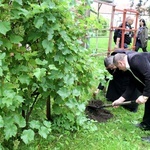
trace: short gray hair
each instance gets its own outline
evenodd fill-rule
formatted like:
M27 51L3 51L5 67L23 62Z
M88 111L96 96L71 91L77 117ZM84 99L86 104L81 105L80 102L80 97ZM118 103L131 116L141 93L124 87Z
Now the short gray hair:
M113 60L114 56L110 56L104 59L104 63L105 67L108 67L109 65L113 65Z
M126 55L127 54L122 53L118 53L114 56L113 60L113 64L116 65L118 64L118 60L119 61L125 60L124 59Z
M130 16L128 16L127 18L126 16L126 21L130 20L134 20L134 18Z

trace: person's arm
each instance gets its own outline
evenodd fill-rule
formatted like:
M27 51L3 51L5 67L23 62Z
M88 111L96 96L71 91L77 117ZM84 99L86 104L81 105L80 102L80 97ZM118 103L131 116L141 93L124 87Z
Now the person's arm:
M142 83L143 81L144 86L143 84L144 88L142 96L143 95L145 97L150 97L150 61L149 63L150 54L148 53L144 53L144 52L139 55L135 55L137 56L133 58L135 59L132 61L132 68L133 66L136 70L136 71L139 75L139 76L143 78Z
M130 67L134 68L134 70L138 73L138 77L142 77L143 78L142 82L144 83L141 83L141 87L142 85L144 89L142 95L137 98L136 101L137 103L142 104L146 102L150 96L150 63L149 61L150 55L146 53L142 53L139 55L137 55L133 58L132 63L132 65L130 62ZM140 64L139 62L140 60Z
M131 97L133 93L134 90L135 92L135 88L136 88L134 83L133 85L133 82L132 78L133 80L132 76L129 71L125 71L127 72L124 72L124 74L126 77L127 79L128 77L128 82L125 90L123 94L116 100L112 103L112 105L116 105L123 102ZM120 75L121 77L121 74Z
M145 27L145 38L147 42L148 40L148 29L149 28Z
M118 30L117 39L116 38L115 48L119 48L119 46L121 39L122 32L119 28ZM120 27L121 27L121 26L120 25Z
M120 38L121 37L117 37L116 41L115 48L119 48Z
M126 72L127 78L129 78L129 82L126 89L122 95L116 100L112 103L113 106L123 102L127 99L129 99L129 96L130 98L132 94L135 89L135 85L134 85L131 77L129 73Z
M94 92L94 94L98 94L100 90L103 90L104 88L105 87L101 84L103 83L99 83L98 87L97 88Z
M147 46L148 38L148 28L146 27L144 27L141 33L140 38L140 39L144 45L145 46Z

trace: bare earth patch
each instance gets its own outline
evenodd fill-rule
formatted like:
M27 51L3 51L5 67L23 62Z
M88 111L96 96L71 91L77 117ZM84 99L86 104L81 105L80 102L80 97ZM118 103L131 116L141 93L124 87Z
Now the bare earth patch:
M92 119L99 122L105 122L109 119L113 117L113 114L109 111L103 108L98 109L95 107L101 107L103 104L104 103L100 100L91 100L86 107L85 112L88 118ZM90 106L95 106L93 107L88 107Z

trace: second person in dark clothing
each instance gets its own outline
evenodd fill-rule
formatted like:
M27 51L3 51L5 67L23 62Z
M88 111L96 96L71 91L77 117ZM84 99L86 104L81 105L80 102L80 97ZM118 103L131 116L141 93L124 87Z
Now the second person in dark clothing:
M112 52L110 57L106 58L105 57L104 64L105 66L108 71L113 77L113 79L109 81L108 87L106 93L106 97L108 101L112 101L112 102L120 97L125 91L127 87L129 82L129 78L126 72L124 72L116 68L113 64L113 56L118 53L123 53L127 54L132 53L136 53L135 51L127 50L117 50L113 52ZM133 103L133 104L122 106L126 109L132 112L136 112L138 108L138 104L137 103ZM135 100L141 94L136 88L133 93L133 96L129 97L128 97L127 101L131 100ZM104 88L100 83L98 87L98 91L97 89L96 92L103 89ZM107 80L107 77L104 79Z
M124 36L124 41L121 41L122 39L122 29L116 29L114 35L115 48L118 49L116 48L121 48L121 43L123 42L124 48L129 48L127 47L131 44L132 40L133 32L131 31L125 31ZM133 24L134 19L130 16L129 15L126 19L125 25L125 29L129 30L132 29L131 25ZM122 28L123 27L123 23L118 27Z
M135 47L135 51L138 51L140 47L141 49L142 47L143 52L147 52L147 48L148 38L148 29L146 25L146 23L144 19L140 19L139 23L139 27L137 33L136 42Z

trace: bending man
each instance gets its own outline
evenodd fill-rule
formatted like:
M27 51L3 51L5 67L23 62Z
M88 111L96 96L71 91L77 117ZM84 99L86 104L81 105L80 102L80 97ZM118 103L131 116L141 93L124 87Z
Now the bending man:
M150 53L146 52L142 52L140 53L132 53L127 55L125 54L116 54L114 57L114 65L121 70L126 71L128 72L130 77L130 81L128 86L126 90L121 97L113 102L112 105L123 102L127 97L132 95L132 91L136 88L142 93L136 100L136 102L140 104L144 104L145 102L145 106L143 118L142 122L137 126L144 130L150 130ZM148 137L149 139L150 142L150 137Z
M120 53L127 54L127 55L131 53L135 53L135 51L127 50L116 50L110 54L112 55L104 59L104 64L109 73L113 76L112 80L109 81L108 86L106 93L106 98L108 101L112 101L112 102L119 98L125 91L129 83L129 80L128 73L122 71L117 68L116 67L113 63L113 59L115 54ZM136 112L138 108L138 104L136 103L133 104L122 106L126 109L132 112ZM129 97L128 96L126 100L135 100L142 94L136 89L134 89L133 94L133 95ZM99 90L103 90L104 87L100 83L97 90L96 89L95 94L97 94ZM105 79L107 82L107 77Z

